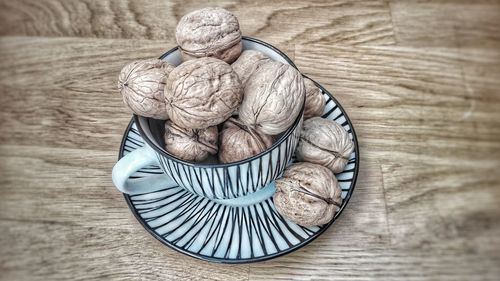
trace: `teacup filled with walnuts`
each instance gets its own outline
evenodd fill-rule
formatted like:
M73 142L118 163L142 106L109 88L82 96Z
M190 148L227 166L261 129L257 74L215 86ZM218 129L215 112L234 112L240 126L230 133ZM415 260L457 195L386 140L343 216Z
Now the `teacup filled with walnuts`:
M148 147L125 162L119 161L113 171L113 180L120 191L131 194L148 192L159 189L167 178L158 179L156 183L141 184L128 179L131 173L148 164L158 164L171 181L196 194L224 204L250 204L256 200L254 195L273 182L273 199L276 209L282 216L303 226L321 225L330 222L342 204L341 191L334 173L342 172L355 146L345 129L334 121L321 118L325 107L325 100L321 91L313 81L303 76L288 58L272 46L252 38L242 37L238 20L233 14L223 8L206 8L184 15L178 23L175 34L178 47L173 49L170 57L160 59L152 58L130 62L124 66L119 75L118 88L125 104L135 115L137 126ZM291 164L293 155L297 162Z

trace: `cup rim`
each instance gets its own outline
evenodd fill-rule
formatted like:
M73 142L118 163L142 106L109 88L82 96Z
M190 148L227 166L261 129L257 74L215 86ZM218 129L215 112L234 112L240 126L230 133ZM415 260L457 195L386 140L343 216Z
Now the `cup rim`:
M269 153L279 146L290 137L290 136L296 129L303 117L305 105L305 94L302 102L302 106L299 114L291 127L287 129L283 135L278 140L274 142L272 146L258 154L251 157L234 162L226 163L199 163L187 161L179 158L167 152L165 149L158 147L157 143L149 139L148 135L145 132L141 125L140 119L152 119L134 114L133 118L140 133L145 142L158 153L159 153L164 157L191 167L206 168L225 168L248 163ZM270 44L255 38L244 36L242 36L242 40L247 40L266 46L279 54L293 67L298 70L297 66L293 62L286 54ZM165 57L179 49L179 46L176 46L159 57L159 59L164 59ZM304 77L306 76L300 74Z

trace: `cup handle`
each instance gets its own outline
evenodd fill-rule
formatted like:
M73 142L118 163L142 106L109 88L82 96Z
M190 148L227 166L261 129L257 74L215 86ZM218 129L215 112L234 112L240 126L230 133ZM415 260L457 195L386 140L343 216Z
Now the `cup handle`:
M112 180L117 189L123 193L130 194L130 195L147 193L165 189L171 187L178 186L170 177L163 173L142 178L128 179L132 175L142 168L149 165L159 164L154 151L146 145L128 154L119 160L114 166L112 172Z

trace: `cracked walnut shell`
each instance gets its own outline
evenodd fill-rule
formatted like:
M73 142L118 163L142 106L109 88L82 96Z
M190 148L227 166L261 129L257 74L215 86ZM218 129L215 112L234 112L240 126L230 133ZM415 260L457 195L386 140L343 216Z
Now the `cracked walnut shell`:
M205 128L219 124L228 119L237 108L242 98L242 93L240 81L230 65L218 59L206 57L193 60L187 61L176 67L170 74L167 80L165 88L165 97L168 116L174 123L184 128L193 129L200 129Z
M261 66L259 70L250 76L244 88L244 93L243 100L239 108L239 117L242 122L251 127L264 134L271 135L276 135L285 131L291 127L303 108L305 95L305 88L303 78L300 72L292 66L273 61Z
M236 119L230 117L224 124L219 137L219 154L218 154L220 162L225 163L235 162L249 158L266 150L273 144L273 138L270 136L262 134L245 125Z
M346 130L340 125L334 121L321 118L322 117L314 117L304 121L298 145L296 151L296 158L300 161L305 161L322 165L328 168L335 173L341 173L345 167L354 148L354 144Z
M205 129L185 129L178 126L169 120L165 122L165 134L164 132L165 149L173 155L183 160L199 162L205 160L210 155L215 155L218 150L217 144L218 140L218 130L216 126L209 127Z
M211 7L194 11L183 16L176 27L176 40L180 48L183 60L187 60L202 57L215 57L230 63L234 62L238 57L242 50L241 33L238 20L233 14L224 9L216 7Z
M276 208L279 213L286 218L304 227L326 224L332 220L336 212L338 212L342 203L341 193L342 191L333 173L328 169L317 164L304 162L300 163L296 163L286 169L282 178L276 180L276 191L273 196L273 200Z
M169 74L174 68L174 66L165 61L157 59L147 59L143 60L134 61L128 64L121 70L118 81L118 86L119 90L122 95L124 103L136 114L141 116L164 120L167 119L167 114L163 91L166 80Z

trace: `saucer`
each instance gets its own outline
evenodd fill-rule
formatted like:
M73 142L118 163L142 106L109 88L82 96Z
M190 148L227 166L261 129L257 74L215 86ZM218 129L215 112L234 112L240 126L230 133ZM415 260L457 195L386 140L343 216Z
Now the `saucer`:
M162 190L150 193L135 195L124 195L129 207L137 219L148 232L161 242L173 249L192 257L212 262L227 263L248 263L272 259L299 249L312 241L324 232L340 215L350 199L356 182L359 165L359 160L357 139L351 123L341 106L321 85L317 84L322 91L326 101L326 107L322 118L334 120L345 128L354 142L355 148L344 171L336 176L342 189L343 202L340 210L330 222L322 226L302 227L282 217L276 210L271 198L256 204L239 207L234 207L223 205L193 194L178 186L167 186ZM144 145L143 141L132 119L125 132L120 149L119 158ZM161 174L162 170L157 166L147 166L135 173L131 178L147 177L156 174Z

